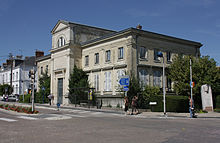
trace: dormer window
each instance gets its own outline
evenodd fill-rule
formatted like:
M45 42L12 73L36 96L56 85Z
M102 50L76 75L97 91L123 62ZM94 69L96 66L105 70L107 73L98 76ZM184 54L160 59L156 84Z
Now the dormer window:
M58 47L61 47L65 45L65 41L64 37L60 37L58 40Z

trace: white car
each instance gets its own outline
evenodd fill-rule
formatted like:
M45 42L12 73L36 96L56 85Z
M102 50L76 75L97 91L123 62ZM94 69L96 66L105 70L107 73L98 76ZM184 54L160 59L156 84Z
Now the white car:
M17 96L16 95L12 95L12 94L8 96L8 102L17 102L18 100Z

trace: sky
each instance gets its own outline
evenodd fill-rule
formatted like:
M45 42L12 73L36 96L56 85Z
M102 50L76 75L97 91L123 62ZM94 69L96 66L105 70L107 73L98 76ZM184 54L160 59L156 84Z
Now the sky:
M51 31L58 21L59 20L65 20L78 23L112 30L119 31L132 27L136 27L140 23L144 30L190 40L202 43L203 45L200 50L203 56L207 55L215 59L218 65L220 65L220 0L0 0L0 65L8 58L9 52L14 55L33 56L36 50L40 50L45 52L48 55L51 48Z

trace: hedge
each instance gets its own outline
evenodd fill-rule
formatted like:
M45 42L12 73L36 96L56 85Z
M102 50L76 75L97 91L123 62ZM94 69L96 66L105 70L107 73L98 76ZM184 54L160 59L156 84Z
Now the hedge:
M219 94L216 98L216 108L220 108L220 96Z
M23 101L23 95L20 95L19 98L19 102L24 103L29 103L33 102L31 100L31 94L26 94L28 95L24 95L24 102ZM35 103L43 103L43 95L37 92L35 94L35 100L34 98ZM48 99L46 95L44 95L44 103L48 103Z
M166 96L166 111L169 112L189 112L189 104L188 97L184 96ZM149 101L152 102L157 102L157 105L152 105L151 108L153 111L154 112L163 112L164 108L163 110L163 96L161 95L157 95L159 96L151 96Z
M19 102L23 103L27 103L31 103L31 95L30 94L26 94L25 96L24 94L24 102L23 101L23 95L20 95L19 98Z

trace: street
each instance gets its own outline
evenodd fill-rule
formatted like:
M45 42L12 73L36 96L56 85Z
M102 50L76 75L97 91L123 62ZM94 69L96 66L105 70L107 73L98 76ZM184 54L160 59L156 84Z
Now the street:
M141 116L132 116L121 114L107 113L79 110L61 111L51 110L38 115L28 115L16 113L16 114L6 111L0 110L0 143L48 143L52 142L55 143L71 143L75 142L80 143L85 143L89 142L93 143L132 143L136 142L141 143L171 143L173 142L184 143L188 142L215 143L219 142L220 138L220 119L194 119L184 118L186 119L178 118L145 118Z

